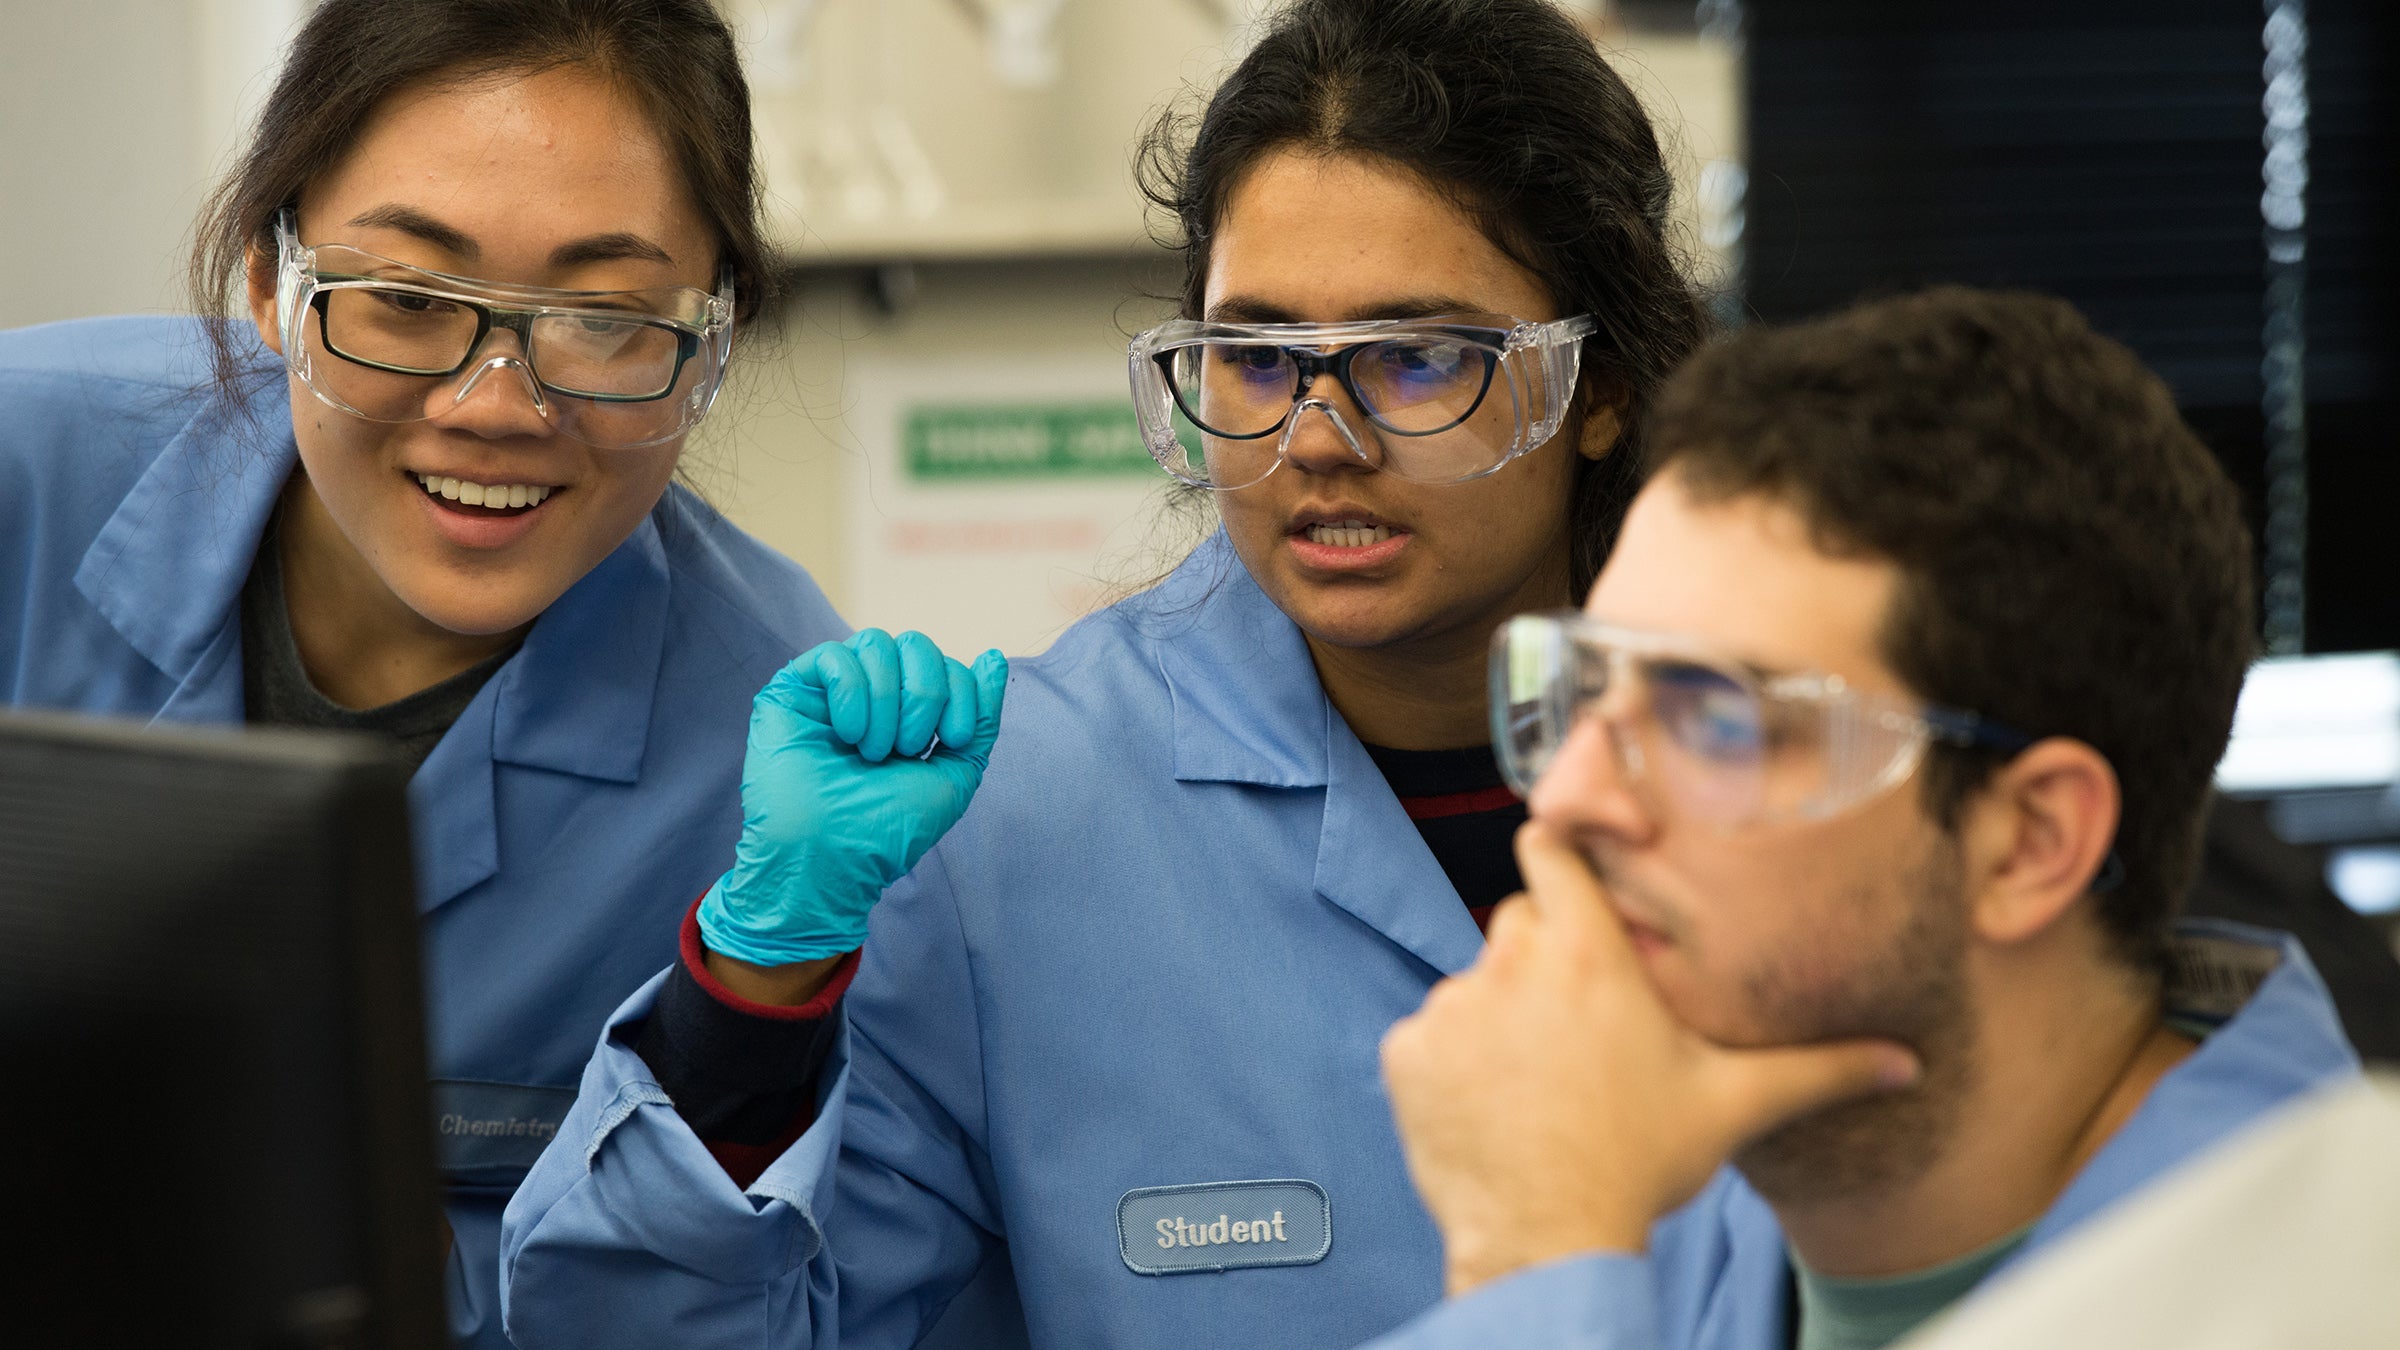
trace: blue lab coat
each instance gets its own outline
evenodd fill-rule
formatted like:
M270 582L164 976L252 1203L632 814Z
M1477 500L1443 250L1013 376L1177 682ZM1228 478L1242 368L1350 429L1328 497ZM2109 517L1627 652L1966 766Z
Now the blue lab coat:
M467 1344L501 1348L496 1258L502 1207L561 1115L606 1014L673 955L679 915L730 861L740 822L739 775L751 695L792 654L847 630L808 575L675 487L625 541L547 610L427 758L409 785L427 981L429 1054L454 1245L449 1276L452 1330ZM271 510L297 461L279 362L248 407L255 424L229 422L206 406L200 329L192 320L120 318L0 333L0 694L8 703L171 722L240 723L244 716L239 594ZM276 358L250 343L262 368Z
M906 1346L1002 1242L1015 1269L1005 1315L1026 1319L1034 1346L1347 1346L1369 1339L1432 1304L1442 1288L1438 1235L1409 1184L1378 1069L1378 1039L1438 978L1472 963L1482 940L1464 905L1318 680L1300 634L1235 563L1219 535L1158 589L1077 624L1046 655L1014 664L1000 736L982 786L964 818L876 908L817 1124L743 1192L678 1118L623 1032L649 1008L655 985L618 1012L565 1127L512 1204L504 1243L511 1333L523 1350L610 1345L831 1347L837 1292L841 1349ZM1219 1222L1268 1221L1267 1240L1160 1245ZM1132 1197L1158 1188L1281 1182Z
M2139 1108L2082 1168L1994 1275L2048 1247L2100 1212L2289 1102L2327 1085L2358 1078L2359 1066L2321 981L2294 938L2232 923L2194 919L2180 929L2188 989L2169 991L2169 1009L2213 1016L2238 1003L2238 1012L2157 1083ZM1772 1211L1730 1168L1656 1233L1649 1256L1591 1256L1550 1263L1492 1283L1437 1310L1372 1350L1475 1350L1496 1345L1538 1350L1782 1350L1791 1343L1786 1322L1787 1248ZM2244 1002L2245 966L2253 972L2271 961L2274 969Z
M629 1043L657 988L639 991L612 1020L565 1127L510 1206L503 1253L510 1331L524 1350L612 1345L840 1350L906 1346L1001 1243L1014 1265L1000 1315L1024 1318L1035 1346L1350 1346L1433 1307L1442 1290L1439 1237L1409 1183L1378 1071L1378 1039L1440 977L1473 961L1481 937L1415 829L1318 683L1300 635L1231 561L1219 536L1160 589L1077 625L1045 656L1015 664L1000 738L983 786L963 820L878 907L813 1128L743 1191L683 1124ZM2294 950L2250 1010L2178 1074L2060 1212L2063 1223L2351 1060L2321 985ZM1290 1219L1291 1242L1223 1242L1216 1223L1270 1211ZM1330 1221L1298 1242L1312 1190ZM1623 1296L1647 1309L1648 1285L1626 1279ZM1670 1222L1714 1222L1700 1209ZM1182 1242L1205 1225L1207 1248Z

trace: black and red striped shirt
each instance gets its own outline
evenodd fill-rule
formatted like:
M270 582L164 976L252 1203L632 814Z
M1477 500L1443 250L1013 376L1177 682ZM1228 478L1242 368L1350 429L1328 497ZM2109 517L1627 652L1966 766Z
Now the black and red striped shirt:
M1490 746L1424 751L1366 745L1366 749L1480 927L1498 902L1522 888L1513 848L1514 832L1528 819L1525 803L1505 784Z

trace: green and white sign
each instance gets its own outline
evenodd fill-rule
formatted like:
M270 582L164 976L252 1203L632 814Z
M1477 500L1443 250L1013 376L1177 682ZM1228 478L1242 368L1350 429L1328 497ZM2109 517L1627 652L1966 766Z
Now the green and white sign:
M1013 480L1132 476L1156 478L1161 471L1142 443L1136 417L1121 399L1070 402L918 404L906 408L900 427L904 469L910 479L924 482Z
M1126 392L1122 348L1096 340L1080 346L1030 347L967 359L865 355L847 365L845 422L859 434L844 512L849 549L847 609L891 631L918 628L953 653L996 646L1016 657L1041 650L1069 624L1156 573L1155 561L1180 552L1158 529L1187 530L1184 514L1162 520L1154 505L1175 488L1143 446Z

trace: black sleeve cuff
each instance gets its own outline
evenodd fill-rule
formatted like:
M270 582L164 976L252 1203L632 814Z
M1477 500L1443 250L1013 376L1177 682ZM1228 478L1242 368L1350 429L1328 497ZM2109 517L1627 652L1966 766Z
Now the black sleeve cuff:
M789 1135L794 1122L813 1114L819 1079L840 1014L837 1006L824 1016L802 1019L761 1017L726 1005L704 988L685 961L678 961L667 977L650 1017L642 1025L633 1046L695 1133L709 1144L766 1145Z

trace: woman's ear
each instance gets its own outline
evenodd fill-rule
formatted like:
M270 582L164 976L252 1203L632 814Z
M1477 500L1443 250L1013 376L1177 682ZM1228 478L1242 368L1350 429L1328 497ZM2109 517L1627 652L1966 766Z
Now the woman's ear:
M1585 412L1578 442L1578 452L1588 460L1597 461L1604 458L1614 450L1622 436L1622 424L1615 406L1600 404Z
M1976 886L1971 912L1976 931L1988 941L2005 944L2029 939L2046 930L2088 893L2114 847L2121 806L2120 785L2108 760L2089 744L2066 737L2051 737L2019 753L1973 796L1964 828L1972 855L1969 874Z
M1598 461L1612 452L1623 438L1624 424L1621 410L1625 402L1622 390L1613 386L1613 382L1594 379L1586 381L1579 397L1580 427L1578 439L1578 453L1587 460Z
M279 355L283 355L279 316L277 312L277 269L274 257L253 243L244 252L245 298L250 314L264 344Z

